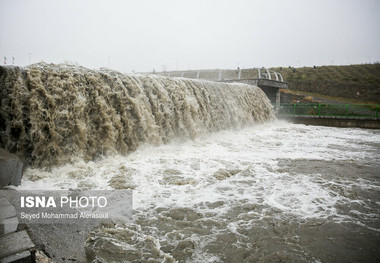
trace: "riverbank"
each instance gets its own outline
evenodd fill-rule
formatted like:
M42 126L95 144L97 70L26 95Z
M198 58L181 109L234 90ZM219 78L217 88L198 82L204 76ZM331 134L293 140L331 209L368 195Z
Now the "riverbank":
M376 129L380 129L380 120L356 119L348 119L332 117L326 118L321 118L310 116L299 116L295 117L291 116L280 116L279 119L288 121L295 124L301 124L319 126L333 127L346 128L353 128Z

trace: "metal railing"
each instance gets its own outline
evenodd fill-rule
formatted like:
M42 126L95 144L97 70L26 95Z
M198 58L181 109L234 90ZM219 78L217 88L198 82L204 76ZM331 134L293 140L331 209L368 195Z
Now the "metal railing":
M233 80L258 79L265 79L278 81L280 82L284 82L284 79L281 73L271 70L265 68L249 69L243 69L239 68L235 70L194 70L182 71L160 72L155 72L155 74L172 77L181 77L199 79L204 79L216 81Z
M267 79L272 80L272 75L274 76L276 81L284 82L282 74L278 72L266 69L267 68L258 68L258 78L261 79Z
M278 116L301 117L333 118L358 119L374 119L379 120L380 116L380 105L376 104L334 104L312 103L281 103L278 109L274 104Z

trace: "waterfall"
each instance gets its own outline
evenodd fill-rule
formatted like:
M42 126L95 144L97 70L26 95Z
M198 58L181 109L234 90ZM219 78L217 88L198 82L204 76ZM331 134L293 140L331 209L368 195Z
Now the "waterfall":
M172 78L154 75L127 75L106 69L93 70L78 66L62 64L59 65L40 63L24 67L0 66L0 147L17 154L30 165L36 167L48 167L72 161L75 156L90 161L102 154L126 153L136 150L141 143L162 144L176 137L193 138L201 134L232 128L237 129L274 118L272 107L264 92L257 87L244 84L230 84L199 80Z

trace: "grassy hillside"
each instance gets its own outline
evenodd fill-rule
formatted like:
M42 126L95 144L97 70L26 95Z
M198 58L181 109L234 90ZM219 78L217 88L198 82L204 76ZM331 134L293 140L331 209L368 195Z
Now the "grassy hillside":
M313 67L291 68L271 68L274 70L282 73L284 78L289 84L289 89L294 90L325 95L332 97L337 97L357 100L364 102L380 103L380 63L375 64L369 64L342 66L323 66Z

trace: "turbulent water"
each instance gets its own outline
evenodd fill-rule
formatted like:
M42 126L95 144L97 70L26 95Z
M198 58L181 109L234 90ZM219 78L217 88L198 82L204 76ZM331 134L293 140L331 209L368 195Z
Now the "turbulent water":
M130 222L116 225L108 224L95 229L89 234L85 244L87 260L95 262L349 262L380 262L380 162L380 131L372 130L331 128L299 125L276 121L264 122L273 118L273 112L268 100L261 90L252 86L139 75L125 75L106 70L95 71L76 66L38 64L26 68L1 67L1 85L0 146L19 155L31 164L24 174L20 189L133 189L133 216ZM46 226L49 239L45 249L57 262L70 260L71 251L58 252L50 249L48 245L67 242L64 231L53 234ZM82 231L74 229L73 238Z
M0 67L0 75L0 147L18 155L34 167L46 167L66 163L76 157L91 160L103 154L126 153L133 151L142 143L161 144L178 137L193 138L202 134L229 128L239 128L273 118L273 111L268 99L262 91L257 87L240 84L228 84L212 82L141 75L126 75L106 69L96 71L73 65L57 65L41 63L22 68L16 67Z
M90 260L97 262L162 262L309 262L379 262L380 258L380 162L380 131L372 130L334 128L298 125L276 121L243 129L239 131L226 130L185 141L176 141L160 146L143 145L136 151L126 156L119 155L92 162L79 162L55 168L50 172L39 169L27 169L22 184L22 189L70 188L91 189L133 189L134 207L133 220L126 225L108 226L94 230L87 239L86 250Z

